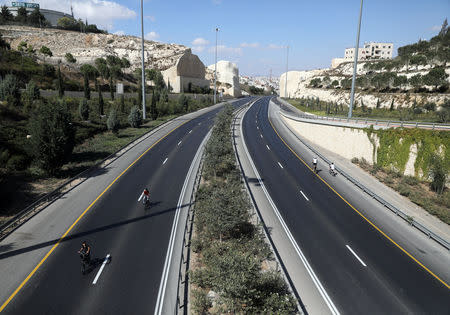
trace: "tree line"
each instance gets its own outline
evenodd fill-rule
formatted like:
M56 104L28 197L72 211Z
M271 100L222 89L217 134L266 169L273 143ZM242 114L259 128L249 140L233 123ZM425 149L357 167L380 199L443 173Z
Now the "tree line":
M20 44L21 52L12 50L0 35L0 119L3 123L12 117L21 123L12 124L11 129L0 130L0 142L3 146L0 150L0 164L12 171L21 171L33 164L50 175L58 173L62 165L70 160L71 153L75 145L80 143L94 134L108 130L116 134L119 130L128 126L138 129L143 122L141 109L142 105L142 97L124 99L123 94L115 100L114 85L125 76L123 70L130 66L128 59L110 55L105 58L98 58L93 65L85 64L80 67L84 83L84 97L78 100L64 95L68 80L61 71L61 63L56 66L45 64L37 64L31 55L30 48L26 43ZM148 69L147 74L155 84L151 89L146 85L146 92L152 92L152 97L147 102L146 107L152 120L169 115L179 115L211 105L213 100L208 96L200 96L194 99L181 94L177 99L169 99L169 87L165 85L162 75L155 69ZM45 81L58 91L58 97L42 98L39 86ZM104 101L98 78L109 82L111 97L109 101ZM51 50L44 46L39 51L48 56L52 55ZM91 93L91 82L99 94L96 98ZM66 54L66 58L75 60L73 56ZM4 130L9 130L8 134L3 134ZM30 136L24 140L26 135Z
M29 13L25 7L19 7L17 10L17 14L18 15L14 16L6 5L2 5L0 12L0 24L9 24L26 25L36 27L47 28L52 27L51 23L47 20L43 14L41 13L39 8L35 8ZM105 31L97 28L96 24L89 24L87 20L83 21L79 18L78 20L73 17L63 17L57 20L56 28L87 33L108 33Z

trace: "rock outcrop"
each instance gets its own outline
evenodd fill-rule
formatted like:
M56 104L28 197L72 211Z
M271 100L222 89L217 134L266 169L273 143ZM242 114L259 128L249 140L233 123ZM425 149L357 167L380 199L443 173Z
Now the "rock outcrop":
M287 77L287 90L285 84L286 72L280 76L280 96L292 98L318 98L323 101L334 102L348 106L350 102L350 91L346 89L322 86L321 88L312 88L310 85L311 80L317 78L322 80L327 77L329 82L337 81L341 82L344 79L351 79L353 71L353 63L349 62L341 63L336 69L322 69L307 71L289 71ZM392 92L388 93L356 90L355 95L355 102L360 105L362 101L366 107L374 108L378 105L382 108L389 108L393 102L395 108L400 107L409 107L416 103L422 103L433 102L439 105L450 97L449 93L415 93L411 92L407 93L398 93ZM405 67L398 69L397 74L409 78L417 74L423 75L427 74L432 67L428 65L412 67L408 69ZM357 77L366 75L369 71L364 68L365 62L359 62L357 69ZM450 75L450 67L447 66L445 71ZM381 71L370 71L376 73Z
M166 84L169 83L172 88L172 92L179 93L185 92L189 92L195 87L209 87L209 81L205 79L205 67L197 55L192 54L190 50L188 50L177 60L175 65L166 70L162 72Z
M126 57L131 63L130 71L141 67L141 39L134 36L122 36L111 34L102 34L84 33L54 29L44 29L20 26L0 25L0 32L4 38L10 42L12 48L16 48L21 41L24 41L31 45L38 51L41 46L47 46L53 52L53 57L46 58L46 62L51 62L55 63L59 60L65 62L65 54L70 53L77 59L77 63L81 64L88 63L93 63L96 58L112 55L120 57ZM175 65L182 55L191 50L187 47L182 45L161 43L145 40L145 62L147 66L161 70L165 70Z
M218 89L222 89L225 94L235 97L241 96L241 92L239 80L239 70L236 64L232 63L228 61L222 61L217 61L217 81L220 82ZM215 64L208 66L208 73L207 77L211 80L212 84L214 81L214 74Z

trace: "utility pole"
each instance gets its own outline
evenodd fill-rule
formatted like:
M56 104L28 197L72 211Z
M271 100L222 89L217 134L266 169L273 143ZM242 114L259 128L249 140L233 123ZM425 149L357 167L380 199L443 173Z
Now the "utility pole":
M217 80L217 41L219 28L217 26L215 30L216 31L216 35L215 52L215 62L214 79L214 104L216 104L217 86L216 84Z
M363 4L363 0L361 0L359 18L356 41L354 57L354 66L353 73L351 90L350 101L349 107L348 118L352 118L352 112L354 101L355 83L356 79L357 67L358 56L359 46L360 33L361 21Z
M142 62L141 66L142 70L141 76L142 84L142 107L143 119L146 119L146 105L145 78L145 74L144 53L144 34L143 13L143 0L141 0L141 46L142 54L141 56Z
M289 46L290 45L286 46L287 50L286 61L286 68L285 85L285 98L287 98L287 87L288 71L288 62L289 50Z

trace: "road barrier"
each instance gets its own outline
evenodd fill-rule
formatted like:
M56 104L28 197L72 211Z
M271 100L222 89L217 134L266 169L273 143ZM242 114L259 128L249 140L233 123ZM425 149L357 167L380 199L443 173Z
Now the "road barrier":
M175 315L179 313L182 308L184 310L182 314L187 314L188 302L188 275L190 256L190 245L193 231L194 211L195 205L194 207L196 193L198 189L202 176L203 165L204 161L204 150L207 142L211 134L210 130L205 138L204 142L202 143L203 149L201 146L198 150L203 150L200 157L200 163L196 173L194 184L191 194L189 203L187 219L186 220L183 234L182 251L179 263L177 291L177 298L173 314Z
M336 171L342 175L356 186L374 199L380 203L386 208L390 210L398 216L405 220L408 224L416 228L441 245L450 251L450 243L418 222L412 217L406 214L402 211L384 199L373 192L367 187L355 179L349 174L336 166L335 167ZM300 142L329 165L331 164L331 161L303 140L293 131L286 125L286 126L295 136ZM295 119L295 118L290 115L286 115L280 112L283 116L291 116L290 118ZM278 105L280 103L278 100ZM280 107L281 111L283 109Z
M340 123L344 123L346 127L350 124L360 125L362 127L368 127L373 126L379 128L393 128L397 127L406 128L416 128L436 130L450 131L450 124L445 124L422 122L398 121L377 119L359 118L348 118L333 116L320 116L311 114L295 112L289 111L297 117L310 120L314 120L326 122L332 122L333 124ZM275 104L279 105L282 110L287 111L285 101L281 99L277 98L273 98L272 100Z

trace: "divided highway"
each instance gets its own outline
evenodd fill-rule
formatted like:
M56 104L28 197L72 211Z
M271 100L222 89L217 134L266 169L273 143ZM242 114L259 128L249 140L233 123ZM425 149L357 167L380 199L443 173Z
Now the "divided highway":
M296 157L282 141L277 134L269 121L268 108L270 98L266 97L257 101L246 113L243 120L243 134L250 154L265 186L287 224L289 229L333 302L338 312L348 314L448 314L450 307L450 292L447 284L427 271L365 220ZM301 298L303 292L298 292Z
M184 123L158 142L119 178L112 185L94 204L59 245L37 269L5 307L4 312L10 314L146 314L154 312L176 209L182 187L192 161L202 141L212 126L214 117L220 109L216 109ZM77 252L83 239L92 246L92 257L96 262L96 266L86 275L81 275L79 258ZM28 253L53 243L46 241L38 242L32 246L7 250L0 247L0 260ZM151 205L150 209L145 209L138 199L145 186L149 188ZM233 103L236 107L248 102L248 98ZM104 264L106 255L110 255L110 263ZM11 296L12 292L3 292L3 295ZM2 274L2 278L14 276Z

